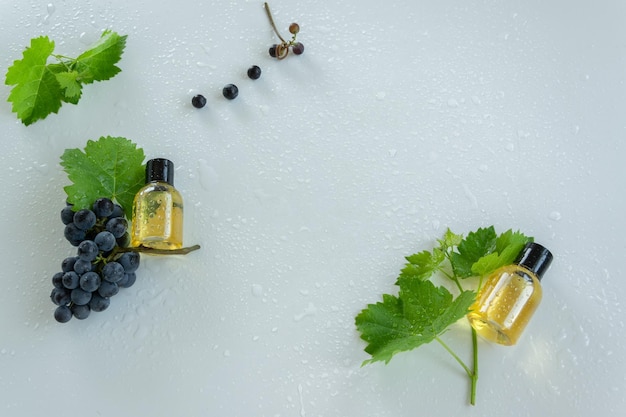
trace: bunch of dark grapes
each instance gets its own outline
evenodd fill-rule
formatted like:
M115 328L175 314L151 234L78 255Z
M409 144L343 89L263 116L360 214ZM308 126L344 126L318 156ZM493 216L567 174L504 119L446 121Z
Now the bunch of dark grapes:
M75 212L70 204L61 211L61 219L65 226L65 238L78 249L76 256L66 258L61 265L62 271L55 274L52 279L53 287L51 299L57 307L53 315L58 322L64 323L75 317L82 320L88 317L92 311L101 312L109 307L111 297L117 294L121 288L128 288L136 282L136 271L140 262L140 254L132 251L121 251L120 248L126 248L130 242L127 223L122 207L107 198L100 198L93 203L92 209L82 209Z

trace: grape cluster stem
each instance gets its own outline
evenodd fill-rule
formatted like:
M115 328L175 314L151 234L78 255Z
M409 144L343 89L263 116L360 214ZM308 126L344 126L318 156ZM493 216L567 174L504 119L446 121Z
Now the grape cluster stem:
M296 41L297 36L297 32L292 33L292 39L288 41L283 38L279 32L275 23L268 3L264 1L264 8L268 17L270 23L274 31L282 43L276 45L276 58L280 60L286 58L289 53L289 48L294 47L298 44Z
M114 256L119 253L130 252L135 252L156 255L186 255L192 252L200 249L200 245L196 245L191 246L178 249L157 249L144 246L132 247L116 247L113 253L109 256Z

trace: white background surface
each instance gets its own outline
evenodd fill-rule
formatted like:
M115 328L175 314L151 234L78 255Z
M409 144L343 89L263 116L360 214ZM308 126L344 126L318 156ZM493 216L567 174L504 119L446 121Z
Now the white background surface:
M4 99L0 101L2 187L5 193L0 218L3 233L0 308L0 416L140 416L441 416L618 415L626 405L624 313L625 189L626 3L619 1L478 1L314 2L274 0L271 4L278 27L285 36L290 22L299 22L305 54L279 62L268 57L267 48L276 41L259 1L207 2L184 0L168 3L145 1L3 1L0 7L0 65L4 73L33 37L48 34L56 43L56 52L75 57L107 27L129 36L119 75L110 81L85 87L79 106L64 105L59 113L25 128ZM389 365L359 366L368 356L353 324L356 313L390 291L407 254L431 248L447 227L460 234L493 224L499 232L512 228L533 236L555 254L555 261L543 280L544 300L518 346L509 348L480 343L480 375L476 407L468 406L468 379L442 348L434 343L395 357ZM62 189L68 182L58 163L63 151L104 135L125 136L143 147L148 157L168 157L176 163L176 185L186 199L185 244L201 243L202 250L184 258L143 258L136 285L113 298L109 310L62 326L54 321L50 278L74 251L63 238L59 213L66 199ZM444 338L468 361L471 349L467 325L460 322ZM223 84L237 83L241 95L231 103L220 96ZM206 109L194 110L189 100L198 92L209 98ZM258 81L247 80L245 70L256 63L264 72ZM11 88L2 85L0 95L6 98Z

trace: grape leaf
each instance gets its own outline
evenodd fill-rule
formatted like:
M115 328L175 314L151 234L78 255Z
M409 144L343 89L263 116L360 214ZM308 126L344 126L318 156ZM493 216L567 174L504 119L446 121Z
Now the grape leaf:
M31 39L30 46L23 51L22 59L14 61L13 65L8 68L5 79L5 84L13 87L7 100L12 103L12 110L25 125L30 125L38 120L46 118L49 114L58 112L63 102L77 104L81 96L82 84L97 81L107 80L119 73L120 69L115 65L121 58L125 45L127 37L108 30L103 32L101 38L89 49L74 59L54 54L55 43L46 36ZM59 62L47 64L50 57L56 58Z
M400 289L398 297L384 293L383 301L375 304L370 304L356 317L355 322L363 340L369 343L364 350L371 355L371 359L364 361L363 365L379 361L389 362L396 353L411 350L432 341L441 334L451 325L466 315L475 298L475 293L471 291L464 291L454 299L451 293L445 287L437 287L429 280L404 279L399 281Z
M79 75L77 71L72 71L70 72L61 72L55 74L56 78L59 83L60 87L65 90L64 93L65 97L69 99L73 99L80 96L82 90L82 86L77 80Z
M463 239L462 235L456 234L452 232L448 227L445 233L443 239L437 241L440 243L440 248L443 252L447 252L449 248L450 249L459 245Z
M90 208L91 204L98 198L105 197L112 199L121 205L127 217L131 219L132 205L135 194L145 183L144 151L129 140L121 137L114 137L106 136L96 141L88 140L84 152L79 149L66 149L61 158L61 164L73 184L64 187L68 202L73 204L75 210Z
M76 59L76 66L81 82L86 83L91 83L95 81L103 81L112 78L122 70L114 64L120 61L126 42L127 36L122 36L107 29L98 41L88 50L79 55Z
M408 262L402 270L399 278L425 280L429 278L437 271L439 266L446 259L444 254L440 249L436 248L431 252L425 250L416 254L411 255L405 258Z
M496 240L494 252L482 257L475 262L471 267L473 275L481 276L489 274L502 266L508 265L514 262L519 253L528 242L534 240L526 236L520 232L514 232L511 229L501 234Z
M457 245L457 251L450 253L450 261L455 274L460 278L465 278L475 276L472 270L472 266L481 258L493 252L496 248L496 244L497 236L494 227L492 226L486 228L480 228L474 232L471 232Z
M47 66L47 61L54 49L54 42L45 36L31 39L30 46L25 49L21 60L16 60L7 72L5 81L6 85L15 85L7 100L12 103L12 109L26 126L38 120L44 118L51 113L57 113L62 104L61 97L61 88L54 74Z

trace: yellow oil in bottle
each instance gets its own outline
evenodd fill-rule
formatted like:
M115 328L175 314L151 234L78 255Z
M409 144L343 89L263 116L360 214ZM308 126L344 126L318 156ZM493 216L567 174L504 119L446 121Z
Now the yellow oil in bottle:
M471 312L468 317L472 325L480 335L489 340L506 345L511 345L515 344L541 301L542 295L542 290L538 280L528 271L517 265L510 265L499 270L487 279L474 305L470 308Z
M173 187L160 183L145 186L137 195L135 201L134 219L131 237L131 246L140 246L140 245L157 249L178 249L183 247L183 202L180 193Z
M552 254L544 247L531 241L523 249L514 264L502 267L495 271L488 277L480 290L468 316L470 323L477 333L486 339L504 345L512 345L516 343L535 312L542 298L542 289L540 280L552 261Z
M165 250L179 249L183 247L183 200L181 194L173 187L173 163L165 159L155 159L148 161L146 167L146 185L136 194L133 205L133 213L131 239L131 245L135 247L142 246Z

